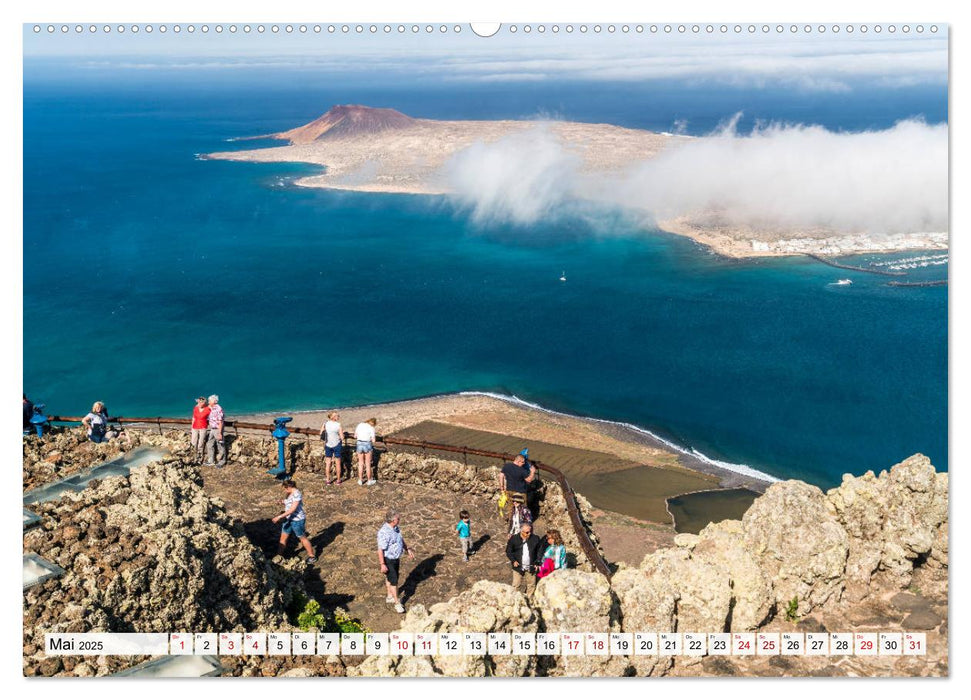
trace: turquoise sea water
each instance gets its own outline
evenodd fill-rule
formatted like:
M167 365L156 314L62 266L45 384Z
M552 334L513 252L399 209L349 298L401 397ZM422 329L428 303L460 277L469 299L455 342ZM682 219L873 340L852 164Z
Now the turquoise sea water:
M498 113L492 101L414 94L322 93L311 98L295 85L261 100L259 92L171 85L76 88L26 82L24 112L24 389L56 414L82 414L98 398L122 415L188 415L195 395L219 393L229 414L369 403L465 390L510 394L555 410L632 423L717 459L751 466L779 477L799 477L829 487L845 472L885 468L915 452L926 452L940 469L947 467L947 288L895 289L884 278L834 269L803 258L735 262L718 258L685 238L643 230L620 211L572 209L532 227L476 226L444 198L328 192L290 185L308 167L201 161L194 154L243 146L225 140L304 124L336 102L376 103L440 117L513 117L536 112L545 98L566 118L594 118L596 109L561 86L552 98L523 90L512 114ZM798 107L803 120L857 129L940 108L939 99L920 94L866 103ZM619 97L601 107L617 123L663 129L669 114L639 112L637 99ZM700 129L731 113L736 94L696 117ZM916 271L911 279L941 277L947 267ZM830 285L841 276L854 279L849 288ZM791 109L790 99L764 111Z

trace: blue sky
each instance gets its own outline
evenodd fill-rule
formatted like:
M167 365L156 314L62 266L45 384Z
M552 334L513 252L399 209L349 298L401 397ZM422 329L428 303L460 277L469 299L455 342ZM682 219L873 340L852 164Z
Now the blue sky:
M571 34L562 22L556 34L548 24L540 34L538 24L517 26L514 34L508 24L493 38L477 37L465 24L457 34L452 23L444 34L437 23L430 34L422 24L416 34L409 23L401 34L394 24L386 34L384 24L364 25L360 34L353 23L345 35L340 24L332 34L325 23L318 34L312 25L294 25L290 34L282 23L274 34L269 23L261 34L254 23L247 34L240 23L232 33L229 24L209 24L207 33L197 23L192 34L183 23L178 34L170 23L163 34L158 24L133 33L130 24L120 33L118 24L77 32L74 25L56 25L52 34L44 24L36 34L31 23L24 26L24 54L26 66L68 62L72 69L89 71L212 70L236 71L260 67L347 74L359 72L408 75L445 81L490 82L565 80L635 81L669 79L761 86L783 86L815 91L842 92L859 83L885 87L947 84L948 74L948 44L946 24L932 34L927 23L922 33L884 30L877 35L872 24L864 35L857 24L853 33L831 31L805 33L802 24L794 34L787 23L780 34L774 24L764 33L760 24L751 35L746 24L738 34L730 24L727 32L690 31L665 33L662 24L654 34L646 24L639 34L633 24L625 35L619 23L611 34L604 23L597 34L591 24L585 34L575 25Z

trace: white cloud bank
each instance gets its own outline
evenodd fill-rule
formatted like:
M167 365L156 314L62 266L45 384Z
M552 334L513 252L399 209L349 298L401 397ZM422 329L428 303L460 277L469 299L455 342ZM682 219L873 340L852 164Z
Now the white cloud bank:
M116 68L131 70L296 70L352 77L370 74L397 82L402 78L471 83L562 81L624 81L675 80L757 87L780 86L808 91L847 92L862 84L886 88L948 84L948 32L945 26L935 33L895 33L830 32L776 31L752 33L619 33L526 34L503 31L485 42L470 32L415 36L411 33L328 33L326 42L316 33L172 32L136 33L33 33L31 24L23 27L23 52L29 68L34 58L61 58L48 68L57 71L66 66L96 72Z
M456 198L470 209L473 220L482 223L499 221L526 224L534 223L577 194L575 188L579 178L580 158L564 150L556 138L544 127L539 126L527 132L512 135L491 144L477 143L455 155L446 166L443 174Z
M500 221L530 224L568 202L582 200L647 213L659 220L714 212L727 225L788 230L823 227L845 232L890 233L946 231L948 219L948 125L930 125L918 120L905 120L886 130L851 133L829 131L819 126L767 125L745 135L737 133L735 121L709 137L685 140L651 159L633 163L626 172L599 176L581 174L580 160L542 127L486 145L480 143L456 155L444 171L457 200L470 209L477 222Z

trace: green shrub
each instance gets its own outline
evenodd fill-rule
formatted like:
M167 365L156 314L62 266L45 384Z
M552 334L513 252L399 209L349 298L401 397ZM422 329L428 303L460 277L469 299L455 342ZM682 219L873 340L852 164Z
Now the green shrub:
M328 631L347 633L364 633L368 632L367 628L358 620L352 618L341 611L335 611L330 627Z
M308 631L312 629L321 630L325 628L327 621L325 616L320 611L320 605L316 600L310 599L307 602L303 610L297 617L297 626L304 631Z
M288 617L290 622L304 631L316 630L320 632L365 633L369 631L360 621L350 617L347 613L341 610L323 610L319 602L297 591L293 597L288 607Z
M794 623L798 621L798 610L799 602L797 597L794 598L788 602L785 613L786 620L789 622Z

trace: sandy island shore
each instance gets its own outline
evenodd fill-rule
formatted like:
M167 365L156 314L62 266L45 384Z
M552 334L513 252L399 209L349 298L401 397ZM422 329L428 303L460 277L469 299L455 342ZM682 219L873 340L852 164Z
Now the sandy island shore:
M577 159L579 176L588 177L619 175L636 163L652 159L665 150L690 141L691 137L599 124L558 121L457 121L414 119L393 110L341 104L316 120L290 130L264 136L289 142L287 146L211 153L201 157L209 159L272 163L295 162L326 167L325 173L296 179L296 186L367 192L430 195L453 194L447 172L452 157L476 144L490 144L541 129ZM947 249L948 239L946 231L877 235L828 229L785 229L777 227L757 228L724 223L716 212L699 212L658 222L659 229L692 239L721 255L733 258L795 255L809 253L835 256L860 253Z
M747 487L761 492L771 482L754 474L741 473L704 461L697 457L679 452L648 434L617 423L567 415L534 408L493 396L474 394L454 394L363 406L334 408L339 411L344 429L351 432L357 423L371 417L378 418L378 434L391 434L425 421L431 420L480 430L583 449L599 451L648 466L705 474L717 478L713 487L730 488ZM329 409L286 413L294 418L292 425L320 429ZM276 411L234 417L240 420L267 421L282 414Z

